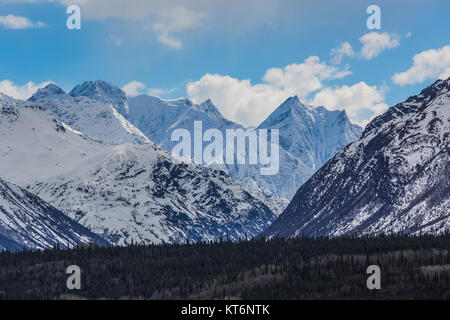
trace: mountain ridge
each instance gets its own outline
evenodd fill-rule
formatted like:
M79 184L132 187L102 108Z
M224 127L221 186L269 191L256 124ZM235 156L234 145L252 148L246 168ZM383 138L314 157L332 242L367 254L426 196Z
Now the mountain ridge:
M114 244L127 245L133 243L151 243L196 241L200 238L210 240L227 235L234 240L259 233L273 221L280 209L262 193L247 190L222 171L205 168L176 160L166 151L152 144L111 144L91 138L72 129L39 106L19 101L0 106L0 175L10 181L25 188L65 213L71 218Z
M394 233L418 234L425 233L444 233L450 231L450 185L449 181L450 171L450 94L448 87L450 78L444 81L437 81L422 91L429 94L414 96L395 106L384 114L373 120L360 140L351 143L335 156L299 189L291 203L272 225L261 234L265 237L326 236L355 236Z
M129 122L116 108L113 104L118 102L113 99L103 95L101 100L94 95L100 94L92 84L84 82L83 86L78 86L74 88L75 92L81 94L72 96L67 94L60 88L54 84L50 84L45 87L38 90L28 101L29 104L38 106L47 111L74 129L90 137L110 143L120 144L125 143L146 144L151 142L143 133ZM109 88L108 92L118 93L110 84L105 83ZM95 92L91 94L92 98L82 94L89 94L88 90Z
M304 106L297 97L291 97L278 107L257 129L281 129L280 136L280 163L281 173L280 177L261 176L260 171L260 165L214 165L213 167L223 169L244 185L250 188L262 188L281 198L290 199L295 193L300 185L304 182L327 160L348 143L358 138L362 132L362 128L356 125L351 124L346 115L345 111L330 111L323 107ZM153 141L166 150L171 151L178 142L171 141L171 133L178 128L187 129L193 137L193 121L202 121L202 130L219 129L225 137L226 129L248 129L223 117L210 99L198 105L186 100L167 101L144 95L129 98L130 105L129 120ZM310 110L308 115L305 111L302 116L297 115L297 122L292 121L285 127L281 126L282 119L276 119L276 115L289 106L289 111L292 107L302 110ZM314 130L315 119L302 121L301 116L310 117L312 113L317 117L320 128ZM318 148L314 142L314 134L327 145L321 149ZM293 144L302 146L295 149L288 148ZM157 123L161 129L154 129ZM283 146L285 140L289 140L288 144ZM302 133L298 127L304 128ZM340 127L336 129L335 124ZM342 115L340 120L338 115ZM294 143L295 138L298 142Z
M99 236L91 232L86 228L80 225L38 197L15 185L0 179L0 250L18 251L24 248L33 249L41 249L50 248L57 245L64 248L82 243L95 243L106 246L107 242Z

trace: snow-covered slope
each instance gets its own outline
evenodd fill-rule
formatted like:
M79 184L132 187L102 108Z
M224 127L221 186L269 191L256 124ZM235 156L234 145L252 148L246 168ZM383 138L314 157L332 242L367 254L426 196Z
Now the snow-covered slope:
M291 199L299 187L319 168L331 157L349 143L359 138L362 130L359 126L351 124L344 111L329 111L322 107L315 108L303 105L296 96L288 99L269 116L257 129L280 129L280 169L277 175L261 175L261 165L228 165L214 166L224 170L240 182L250 188L268 190L280 198ZM198 105L184 99L173 101L165 101L158 98L143 95L138 97L130 98L129 120L153 141L170 152L176 143L169 140L173 131L180 128L189 130L193 138L194 121L202 121L203 132L211 128L219 129L225 138L225 129L246 129L241 126L224 118L210 100ZM209 143L204 142L204 147Z
M15 251L25 248L37 248L42 249L51 247L57 244L62 247L73 246L79 243L85 243L94 242L102 245L106 245L106 241L71 219L38 197L17 186L0 179L0 251L5 250Z
M146 95L142 95L129 98L130 104L130 108L127 117L128 120L142 131L150 140L159 145L168 137L170 137L169 129L173 124L175 119L178 119L181 115L187 111L192 102L187 99L182 99L169 101L163 100L159 98Z
M373 120L367 127L361 139L349 145L332 159L301 187L288 207L283 213L262 235L267 236L282 236L287 237L304 235L308 236L371 235L382 233L441 233L450 231L450 79L440 80L425 89L419 94L391 108L384 114Z
M275 218L275 213L281 209L275 206L261 193L248 191L222 171L204 168L174 160L169 153L151 144L134 145L130 144L114 145L94 140L70 128L39 107L25 105L21 102L13 102L0 106L0 176L12 182L25 187L91 230L114 243L124 245L134 242L178 242L187 240L208 239L229 235L231 239L254 235L266 228Z
M140 144L151 143L149 139L139 130L126 120L122 114L117 111L112 103L113 98L108 99L106 94L101 95L103 102L84 96L80 96L72 97L68 95L60 88L53 84L50 84L44 88L38 90L29 100L29 105L37 105L53 114L59 120L67 124L72 128L94 138L102 140L106 142L119 144L124 143L129 143ZM80 94L89 94L85 90L81 90L78 85L76 92ZM97 95L91 94L97 99L100 94L98 91L92 90ZM106 93L115 92L113 88ZM101 87L105 88L106 84Z

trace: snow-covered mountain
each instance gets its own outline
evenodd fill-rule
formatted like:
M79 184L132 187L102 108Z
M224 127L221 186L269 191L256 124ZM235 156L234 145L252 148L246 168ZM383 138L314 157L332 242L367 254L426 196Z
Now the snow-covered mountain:
M87 97L100 102L107 104L111 104L118 112L126 117L128 113L129 109L128 103L128 99L124 91L117 87L107 82L100 80L95 81L86 81L80 85L75 86L69 94L70 96L75 97Z
M294 156L314 172L317 170L345 146L361 137L362 128L356 124L352 124L346 114L345 110L339 110L331 111L321 106L317 107L308 106L300 102L299 98L296 96L288 99L275 110L258 128L261 129L279 129L280 133L280 146L290 154Z
M16 100L13 98L0 92L0 105L9 105L15 103Z
M0 251L5 250L13 251L25 248L34 249L42 249L51 247L57 244L62 247L73 246L80 243L97 243L101 245L106 245L106 241L71 219L38 197L17 186L0 179Z
M79 223L113 243L123 245L133 242L179 242L187 240L208 239L229 235L231 239L255 235L267 227L276 217L275 213L281 210L263 194L253 191L248 191L222 171L209 169L174 160L170 154L151 143L138 145L134 144L115 145L95 140L71 128L34 103L2 98L3 103L0 108L0 176L29 190L60 210Z
M267 190L282 198L291 199L300 186L319 168L330 158L349 143L359 138L363 129L351 123L347 117L345 111L330 111L321 106L316 108L302 104L296 96L288 99L271 114L257 129L280 129L280 169L277 175L261 175L261 165L240 165L236 164L215 166L224 170L240 182L250 188ZM171 141L171 134L176 129L187 129L193 138L194 121L202 121L203 131L213 128L220 130L225 138L227 129L245 129L241 125L225 119L210 100L197 105L186 99L167 101L145 95L129 98L129 120L153 141L170 152L176 143Z
M163 100L159 98L146 95L137 96L129 98L129 110L128 117L129 121L137 127L152 141L167 150L170 151L176 143L172 142L170 138L173 130L181 128L193 132L194 121L202 121L203 130L214 128L224 131L225 129L244 128L235 123L224 118L210 100L208 100L201 104L194 104L189 99Z
M51 83L46 86L47 87L41 88L39 88L35 94L30 98L29 97L29 101L37 101L41 99L59 98L60 99L66 98L70 98L70 96L66 94L66 92L62 89L56 85L52 83Z
M367 127L361 139L349 145L341 151L300 188L292 201L280 217L264 232L263 236L277 236L290 237L303 235L310 236L373 235L384 233L405 233L409 234L450 232L450 79L438 80L419 94L390 108L386 113L374 119Z
M77 86L71 93L74 97L67 94L60 88L54 84L50 84L45 87L38 90L29 100L29 104L38 106L46 110L55 116L59 120L67 124L72 128L88 136L111 143L119 144L123 143L144 144L151 141L139 130L135 127L117 110L115 106L124 109L124 102L113 104L115 102L120 101L120 94L118 97L115 87L106 83L97 81L92 84L99 84L89 91L86 81L82 86ZM108 98L111 92L117 95ZM106 92L101 91L97 88L103 88ZM94 97L83 96L82 93ZM74 92L81 95L75 96Z
M323 107L314 107L301 103L297 96L288 99L282 104L260 125L257 129L279 129L280 157L280 169L279 174L272 176L262 176L257 181L262 187L271 189L270 185L276 185L274 192L290 200L301 185L309 179L317 170L346 145L356 140L361 136L362 130L360 126L351 123L345 111L331 111Z

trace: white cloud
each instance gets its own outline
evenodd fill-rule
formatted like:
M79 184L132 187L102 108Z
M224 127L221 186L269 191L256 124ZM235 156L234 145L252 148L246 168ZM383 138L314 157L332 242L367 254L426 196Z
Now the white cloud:
M392 78L393 82L403 86L409 84L421 83L427 79L439 77L439 78L444 79L450 76L450 45L448 45L436 50L432 49L416 54L413 58L413 65L407 70L405 72L395 73Z
M128 96L134 96L142 94L147 94L153 96L161 97L168 94L172 93L176 89L154 88L147 88L145 84L141 82L134 80L124 86L122 89Z
M334 48L330 51L330 55L332 56L332 62L336 64L340 64L345 56L352 57L354 56L354 52L350 43L348 42L342 42L338 47Z
M386 110L389 106L384 101L384 90L375 86L369 86L364 82L360 82L350 86L344 86L337 88L326 88L317 93L310 103L316 106L323 106L331 110L338 110L345 109L351 121L364 126L372 119Z
M12 81L8 80L0 81L0 92L16 99L26 100L32 96L39 88L42 88L52 82L49 81L43 82L39 84L35 84L31 81L22 86L15 85Z
M146 85L138 81L134 80L124 86L122 89L126 94L130 96L139 95L146 86Z
M240 80L232 77L215 74L206 74L200 80L188 83L187 88L188 95L196 104L211 98L223 115L227 118L247 126L257 126L287 98L294 95L304 98L310 93L322 88L324 81L342 78L351 73L347 70L342 70L324 63L316 56L307 58L303 63L298 64L294 63L283 68L274 68L267 70L263 78L263 83L253 85L249 79Z
M111 18L132 21L138 24L141 29L154 31L159 42L177 50L181 49L183 45L180 34L185 31L201 24L206 15L200 8L193 7L191 3L182 0L166 1L132 0L125 1L121 0L59 0L64 5L78 4L81 7L83 18L92 19L106 19Z
M17 16L10 14L11 15L4 16L0 16L0 25L4 27L2 28L9 29L18 29L37 28L41 28L46 26L45 23L39 21L35 23L31 21L27 18L25 17Z
M450 67L446 69L439 77L439 79L445 80L446 79L450 78Z
M382 51L399 46L400 44L398 36L384 32L385 33L371 32L364 35L359 39L363 45L360 54L363 58L369 60L379 55Z
M206 74L198 82L192 82L187 85L187 89L188 95L195 103L199 103L211 98L217 107L224 116L229 119L247 126L256 126L261 122L280 104L291 94L282 89L266 84L260 84L252 85L249 79L242 80L217 74Z
M269 85L298 95L303 97L312 92L321 88L323 80L327 80L340 79L352 73L345 69L343 70L320 61L319 57L315 56L311 56L302 63L298 64L296 63L288 65L282 69L283 68L272 68L266 71L263 80Z
M181 50L182 44L181 40L176 38L171 34L178 32L188 29L200 24L205 15L204 13L200 13L191 11L181 6L177 6L166 12L163 12L160 17L158 22L153 24L152 29L156 32L158 41L162 43L167 45L173 49Z
M83 20L103 20L112 18L116 21L127 21L124 31L128 37L148 40L150 35L147 31L151 31L158 41L176 49L183 47L187 33L209 33L213 30L221 35L219 37L241 37L246 33L264 27L275 27L282 23L282 19L287 19L286 14L291 15L307 24L309 19L313 19L307 10L302 10L304 6L304 1L243 0L235 1L187 0L56 0L64 6L75 4L81 7ZM178 31L168 31L174 24L175 15L176 19L191 21L186 27ZM189 14L181 14L181 10L176 8L181 8ZM196 22L191 23L192 16Z
M167 31L163 30L158 30L156 24L154 30L157 31L157 40L161 43L166 45L173 49L178 50L182 49L182 41L170 35Z

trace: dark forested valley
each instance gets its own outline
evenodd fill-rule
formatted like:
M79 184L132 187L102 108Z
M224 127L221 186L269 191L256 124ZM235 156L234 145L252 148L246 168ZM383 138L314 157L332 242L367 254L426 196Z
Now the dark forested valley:
M201 242L178 245L133 245L126 247L101 247L94 245L84 245L64 251L56 246L51 250L39 251L4 252L0 254L0 299L386 299L450 299L450 235L436 236L386 236L375 238L322 238L274 239L270 240L256 239L233 242L221 239L215 242ZM81 270L81 290L69 290L65 284L69 276L66 272L68 265L78 265ZM378 265L381 270L381 290L368 290L366 283L369 276L366 272L368 265Z

